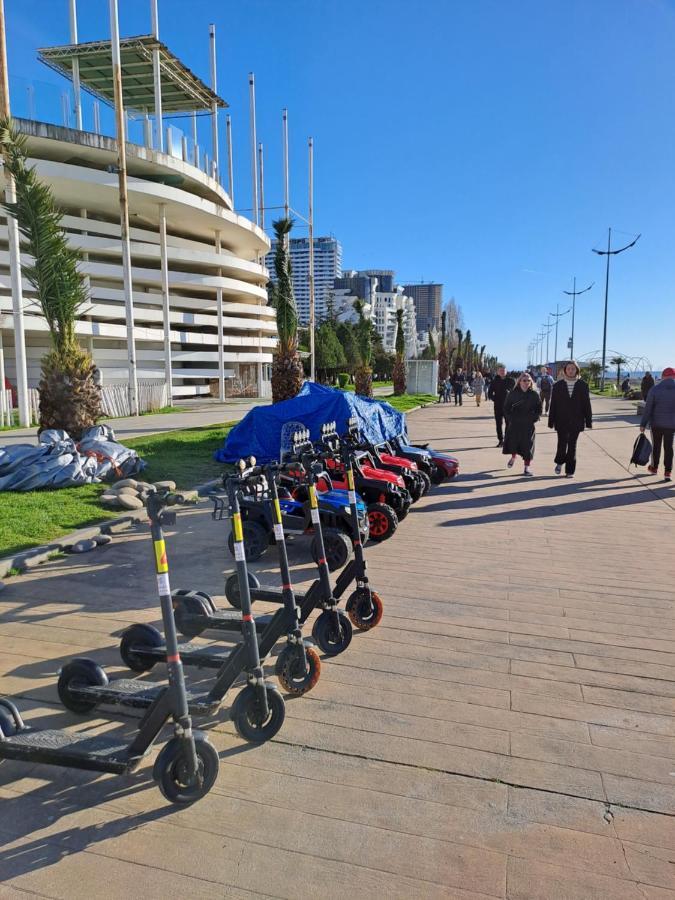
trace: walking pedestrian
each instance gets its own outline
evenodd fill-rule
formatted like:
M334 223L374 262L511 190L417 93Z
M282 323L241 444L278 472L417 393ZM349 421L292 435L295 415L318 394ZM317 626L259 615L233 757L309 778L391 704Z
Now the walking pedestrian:
M556 431L558 440L555 458L555 473L560 475L564 464L566 477L570 478L574 476L576 469L576 450L579 434L586 428L592 428L592 409L588 384L580 378L580 369L577 363L572 360L564 364L562 378L555 383L552 389L548 423L548 427Z
M494 413L498 443L497 447L502 447L504 439L503 427L504 421L504 405L507 395L514 388L515 384L514 379L507 375L506 366L498 366L497 373L492 380L490 386L488 394L488 399L492 400L494 404Z
M647 371L642 379L641 384L641 389L642 399L646 401L649 392L651 388L655 386L655 381L650 371Z
M623 382L621 384L621 391L625 399L628 395L630 390L630 377L627 375Z
M477 370L471 383L477 406L480 407L483 395L483 392L485 384L485 380L481 372Z
M511 468L515 464L516 456L520 455L523 459L524 465L524 475L529 476L533 475L531 464L534 454L535 444L535 424L541 416L542 407L540 398L535 389L531 375L527 372L523 372L519 377L517 384L508 394L504 403L504 414L506 418L506 430L503 447L503 453L510 456L507 466Z
M493 373L489 372L485 374L484 379L485 379L484 390L485 399L487 400L489 395L489 390L493 377Z
M452 386L454 397L454 401L455 405L463 405L463 396L464 386L466 382L466 378L461 367L458 367L455 372L452 382Z
M548 414L549 410L551 397L551 393L554 383L554 381L547 368L543 367L541 370L541 374L539 380L539 388L544 412Z
M643 434L647 427L651 426L653 450L652 455L652 462L648 469L651 474L657 474L662 446L664 451L665 480L671 481L673 461L673 443L675 431L675 368L669 367L662 371L662 380L649 391L640 425L640 430Z

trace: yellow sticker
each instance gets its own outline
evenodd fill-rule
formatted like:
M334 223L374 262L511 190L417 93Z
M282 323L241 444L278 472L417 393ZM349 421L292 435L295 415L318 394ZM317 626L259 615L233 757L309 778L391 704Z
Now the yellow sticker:
M282 519L279 501L278 499L274 499L275 521L276 524L282 524Z
M168 561L166 552L165 541L162 539L154 542L154 546L156 562L156 570L157 574L163 574L168 572Z
M243 542L243 533L242 522L240 513L234 513L232 518L233 524L233 528L234 538L235 542Z
M314 485L309 485L309 491L310 505L312 509L318 509L318 504L316 492Z
M349 468L347 472L348 480L348 488L353 491L355 488L353 471Z

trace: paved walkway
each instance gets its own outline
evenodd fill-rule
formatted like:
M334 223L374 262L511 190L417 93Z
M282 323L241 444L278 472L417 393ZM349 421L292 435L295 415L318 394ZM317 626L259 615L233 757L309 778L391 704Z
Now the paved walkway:
M324 662L320 683L310 696L287 701L287 721L276 739L260 749L242 744L223 712L207 725L221 756L221 775L210 796L190 809L177 811L165 805L145 766L133 777L121 778L4 763L0 768L0 897L116 898L147 897L429 898L539 900L675 900L675 642L672 536L675 519L675 488L653 478L636 478L627 468L636 422L617 401L595 400L596 427L579 440L579 475L573 483L552 476L553 435L541 426L533 480L508 471L495 444L490 408L432 406L410 416L412 435L459 454L463 471L458 481L437 488L412 511L393 540L368 552L372 582L386 602L385 618L377 631L356 635L346 654ZM147 533L139 529L88 556L56 560L9 583L0 597L0 690L21 700L32 721L68 723L79 729L129 727L64 714L56 702L55 672L67 657L90 654L120 673L115 636L131 621L157 621ZM199 509L182 513L168 544L174 586L198 586L221 595L224 528ZM311 574L306 565L295 571L299 580ZM272 577L271 562L255 566Z

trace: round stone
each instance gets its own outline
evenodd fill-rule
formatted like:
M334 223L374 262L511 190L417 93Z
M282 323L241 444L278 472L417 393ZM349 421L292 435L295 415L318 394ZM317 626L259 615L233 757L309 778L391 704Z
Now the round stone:
M76 553L83 553L88 552L96 548L97 545L95 540L91 539L87 539L76 542L71 548L71 552Z
M118 490L126 487L134 489L138 487L138 482L134 479L122 479L114 484L113 487L114 490Z
M106 492L101 495L99 499L104 504L114 505L117 506L119 502L119 497L117 493Z
M159 481L154 483L154 486L159 489L162 489L172 491L176 490L176 485L175 481L169 480Z
M134 494L120 493L118 496L118 502L123 508L131 510L141 509L144 505L141 499Z
M99 546L110 544L113 540L111 535L102 533L95 536L94 539L95 543Z
M118 498L123 495L137 496L139 492L139 488L129 487L124 487L114 492Z

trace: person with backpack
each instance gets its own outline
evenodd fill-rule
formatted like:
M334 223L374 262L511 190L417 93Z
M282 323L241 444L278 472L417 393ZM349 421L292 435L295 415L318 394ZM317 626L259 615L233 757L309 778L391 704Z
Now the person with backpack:
M572 478L576 470L576 451L579 434L586 428L592 428L592 409L588 384L580 378L580 368L573 359L564 364L562 372L563 376L552 388L548 422L548 427L556 431L558 440L555 458L555 474L560 475L564 464L566 477Z
M641 384L641 392L642 398L645 402L651 388L655 386L655 381L650 371L647 371L642 379Z
M519 377L516 386L510 391L505 400L503 409L507 424L502 453L510 456L507 466L512 469L518 454L524 459L524 476L532 476L531 463L534 455L535 441L535 424L541 416L542 409L541 400L534 387L533 379L529 372L523 371Z
M497 373L492 380L490 386L488 393L488 399L492 400L494 404L494 414L499 447L503 447L504 437L503 429L504 419L504 403L509 392L515 387L515 383L514 379L507 375L507 371L505 366L502 365L497 367Z
M551 393L554 383L554 381L547 368L542 368L539 380L539 389L542 402L543 410L548 415L550 405Z
M647 467L650 474L657 475L659 465L662 445L664 452L664 477L666 481L671 481L673 461L673 444L675 432L675 368L668 367L662 371L662 380L649 391L640 425L640 430L643 434L647 427L651 426L653 447L651 465Z

